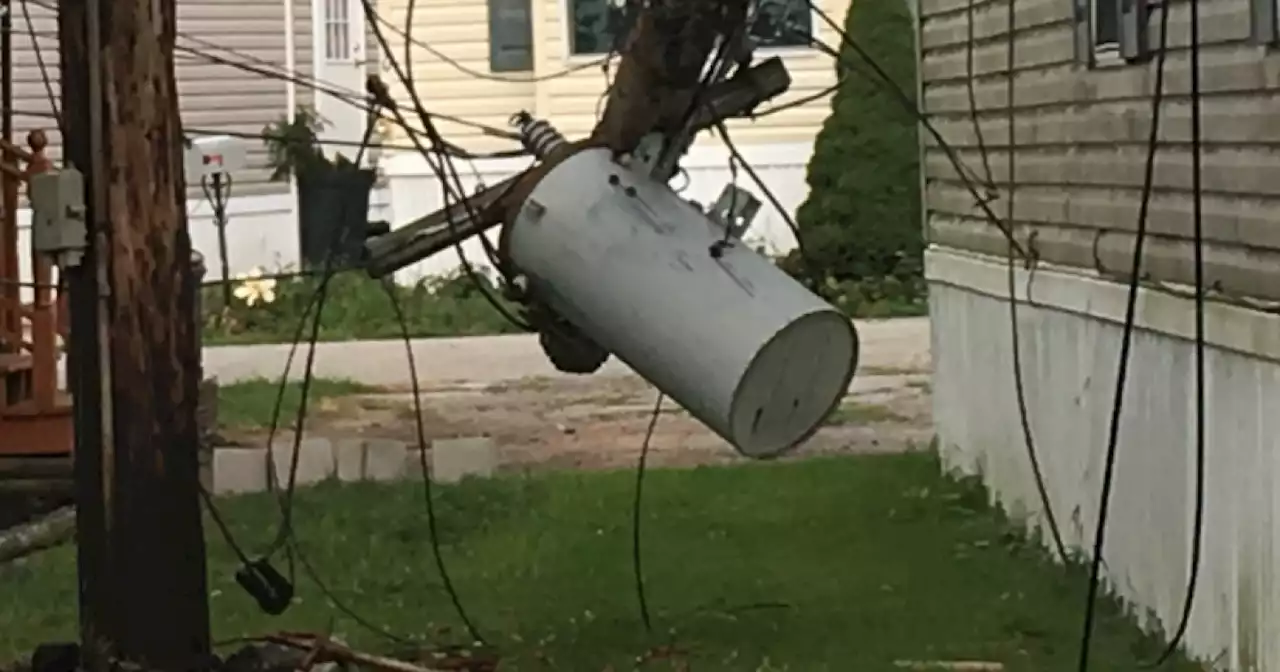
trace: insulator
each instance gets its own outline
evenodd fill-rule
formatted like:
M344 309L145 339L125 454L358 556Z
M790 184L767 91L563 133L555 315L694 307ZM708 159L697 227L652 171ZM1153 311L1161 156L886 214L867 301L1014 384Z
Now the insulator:
M512 118L512 123L520 132L522 145L540 159L544 158L555 148L567 142L566 138L560 133L548 122L534 118L527 112L520 112Z

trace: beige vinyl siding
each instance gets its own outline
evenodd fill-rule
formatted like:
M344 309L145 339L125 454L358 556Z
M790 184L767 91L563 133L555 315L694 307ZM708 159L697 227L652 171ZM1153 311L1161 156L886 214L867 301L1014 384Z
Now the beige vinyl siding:
M545 82L549 106L542 114L571 138L588 134L595 126L599 102L608 85L600 68L594 67ZM766 143L811 142L830 112L829 96L755 121L736 120L727 124L735 143ZM757 52L756 60L776 55L783 58L792 79L791 89L776 100L776 105L814 94L836 83L836 67L831 58L815 50L802 48L762 49ZM539 58L548 73L599 59L591 56L569 56L566 0L535 0L542 5L547 26L547 39L536 44L545 45ZM848 0L821 0L818 5L836 20L842 22L849 7ZM813 19L814 36L838 49L840 39L815 15ZM702 142L713 141L708 133Z
M61 139L53 112L55 108L60 108L61 91L56 13L50 7L54 6L51 1L41 0L40 4L28 1L26 6L35 36L34 43L20 2L14 1L12 9L14 14L12 18L13 91L15 142L25 147L27 134L36 129L45 131L49 141L49 156L57 162L61 162ZM42 72L37 55L42 58L45 66ZM50 89L55 100L50 100Z
M184 127L257 134L284 115L287 107L286 83L282 77L266 76L190 54L178 52L177 76ZM284 9L281 2L254 2L247 0L178 0L178 43L223 59L245 64L257 70L284 72L287 60ZM288 192L288 182L270 182L264 142L246 139L249 168L235 175L233 197ZM295 39L299 79L309 80L312 68L311 53L310 2L301 0L295 3ZM305 104L307 87L299 85L299 102ZM192 194L200 193L198 185L191 185Z
M1119 273L1127 271L1141 195L1151 122L1155 62L1085 67L1074 62L1071 0L1018 0L1016 8L1013 126L1015 229L1020 240L1047 261ZM1208 278L1231 292L1280 299L1280 226L1280 65L1277 57L1250 43L1249 4L1244 0L1203 0L1201 7L1204 219ZM1172 5L1160 137L1148 231L1153 234L1144 266L1155 280L1190 282L1192 216L1188 6L1180 0ZM982 175L982 161L969 107L966 0L923 0L922 69L925 111L967 166ZM1010 182L1007 53L1007 1L979 0L975 13L974 94L994 181L1003 194ZM940 244L990 253L1005 253L1004 237L984 219L943 150L926 135L926 201L930 236ZM1150 17L1149 38L1153 51L1159 44L1160 9ZM992 203L1003 218L1006 200Z
M600 61L600 57L569 55L565 0L533 0L534 73L501 73L498 78L523 81L494 81L467 75L418 47L414 51L416 89L427 109L506 129L510 115L525 109L547 120L571 138L583 137L595 126L599 103L608 86L603 70L596 65L562 76L556 76L573 67ZM488 73L488 3L481 0L417 0L413 35L467 66ZM743 120L729 124L735 141L753 143L811 142L830 111L829 96L754 122ZM791 90L778 100L779 104L821 91L836 82L836 66L829 57L807 48L761 51L757 57L783 56L794 81ZM512 142L488 137L480 131L442 121L441 130L453 141L472 150L512 149ZM384 15L399 25L403 24L407 0L380 0ZM821 6L840 22L847 12L848 0L822 0ZM838 38L814 16L814 30L819 39L838 47ZM386 31L397 52L403 52L403 40ZM394 90L398 100L409 99L403 86ZM384 67L384 77L394 83L394 74Z
M180 104L184 127L257 134L285 112L285 84L282 79L265 77L179 49L175 54ZM178 45L227 60L246 63L256 68L285 71L284 5L274 2L250 2L246 0L178 0ZM23 143L28 130L44 129L50 138L50 157L61 162L61 139L51 113L52 105L19 2L15 4L13 45L15 128L16 139ZM42 4L26 3L57 107L61 107L56 13ZM248 139L250 169L236 176L234 196L287 192L287 183L268 183L263 143ZM298 77L308 79L312 71L310 5L306 0L298 0L295 11ZM299 101L306 104L311 98L305 86L299 86ZM200 194L198 185L191 186L190 195Z
M427 110L505 129L512 114L522 109L533 110L538 85L529 80L530 73L502 73L487 79L465 73L419 46L412 48L412 71L416 92ZM488 5L484 0L418 0L415 6L411 35L468 69L489 74ZM474 129L439 119L438 128L446 138L466 149L479 152L514 148L513 142L489 137ZM385 26L379 26L390 45L393 53L382 57L382 76L391 88L394 96L413 117L410 97L390 65L392 57L405 68L405 39ZM384 0L378 4L382 14L394 25L403 27L406 19L407 0Z

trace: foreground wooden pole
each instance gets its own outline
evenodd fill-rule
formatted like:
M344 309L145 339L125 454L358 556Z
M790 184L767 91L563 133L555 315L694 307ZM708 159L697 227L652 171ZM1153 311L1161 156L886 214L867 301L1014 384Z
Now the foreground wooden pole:
M85 265L73 275L73 343L79 342L73 364L77 372L77 500L79 513L82 631L86 668L98 670L113 656L151 670L200 670L208 666L210 646L204 548L198 491L197 422L199 363L193 308L196 287L192 273L181 156L182 141L174 70L175 0L64 0L60 5L59 27L69 162L86 174L91 249Z

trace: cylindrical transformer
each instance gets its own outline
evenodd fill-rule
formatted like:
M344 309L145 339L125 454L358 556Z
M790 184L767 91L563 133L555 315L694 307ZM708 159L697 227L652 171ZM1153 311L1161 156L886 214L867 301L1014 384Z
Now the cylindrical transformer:
M662 184L614 162L608 149L587 149L556 165L533 190L505 235L510 261L528 280L530 292L632 368L745 455L758 458L778 456L811 436L845 395L857 362L858 338L851 321L744 244L725 237L724 229Z

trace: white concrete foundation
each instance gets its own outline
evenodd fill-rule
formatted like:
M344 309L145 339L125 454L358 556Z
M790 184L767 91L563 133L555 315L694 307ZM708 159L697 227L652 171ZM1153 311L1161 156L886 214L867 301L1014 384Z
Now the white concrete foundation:
M1280 669L1280 509L1280 317L1216 303L1208 310L1207 387L1207 490L1203 567L1186 645L1196 656L1218 661L1214 669L1256 672ZM1152 614L1166 633L1177 626L1187 580L1192 522L1195 412L1191 300L1144 291L1139 302L1139 330L1134 337L1105 553L1106 581L1143 619ZM1092 548L1106 441L1115 387L1126 287L1083 275L1041 268L1031 276L1020 268L1016 280L1028 411L1053 506L1067 543L1077 549ZM1047 533L1020 426L1011 363L1010 321L1005 263L932 249L927 260L935 364L934 407L943 458L949 468L982 475L998 504Z

